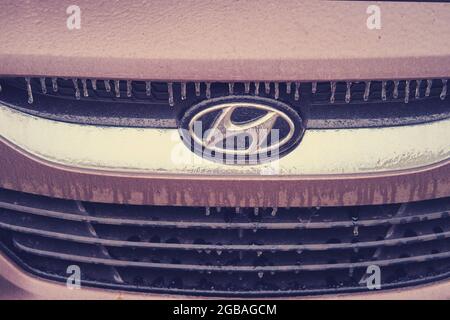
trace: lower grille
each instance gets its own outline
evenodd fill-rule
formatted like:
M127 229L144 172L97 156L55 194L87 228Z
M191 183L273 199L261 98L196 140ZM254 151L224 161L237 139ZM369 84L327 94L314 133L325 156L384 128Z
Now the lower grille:
M221 296L292 296L368 290L365 283L367 267L373 265L381 267L381 289L407 286L447 278L450 274L450 198L390 205L308 208L226 208L137 206L70 201L32 195L0 189L0 238L3 249L24 269L41 277L66 282L68 265L79 265L82 273L81 285L145 292Z

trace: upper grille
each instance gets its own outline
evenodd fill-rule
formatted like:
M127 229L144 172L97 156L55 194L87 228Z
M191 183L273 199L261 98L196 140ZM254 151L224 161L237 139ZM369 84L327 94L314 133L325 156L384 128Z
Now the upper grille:
M142 126L176 128L178 120L187 108L205 99L233 95L253 95L282 100L295 108L305 120L308 128L333 128L386 126L419 123L450 117L450 108L447 96L447 79L366 81L292 82L167 82L150 81L75 79L32 77L30 78L6 78L0 79L3 91L0 95L0 100L20 110L53 119L80 123L127 126Z
M66 281L68 265L79 265L82 272L82 285L97 286L136 291L221 296L266 296L319 294L367 290L364 282L367 266L374 265L381 267L382 289L405 286L443 279L450 275L450 198L391 205L315 208L220 208L133 206L78 202L37 196L0 189L0 239L4 250L26 270L45 278Z

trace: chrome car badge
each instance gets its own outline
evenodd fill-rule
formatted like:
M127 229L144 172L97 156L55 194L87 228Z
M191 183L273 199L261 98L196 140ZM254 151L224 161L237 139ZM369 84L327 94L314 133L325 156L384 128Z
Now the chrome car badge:
M207 100L195 105L186 111L180 122L179 128L181 137L186 145L195 153L208 159L228 164L256 164L269 161L274 161L294 148L301 141L305 128L299 113L286 104L279 101L260 97L236 96L230 96Z

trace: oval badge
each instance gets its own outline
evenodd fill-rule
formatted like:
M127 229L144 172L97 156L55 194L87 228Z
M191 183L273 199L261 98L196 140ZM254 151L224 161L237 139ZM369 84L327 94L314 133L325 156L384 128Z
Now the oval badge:
M217 161L228 164L255 164L268 161L273 161L292 150L300 141L305 130L301 117L295 110L286 104L279 101L260 97L236 96L217 98L204 101L188 109L180 121L179 130L184 143L195 153L211 160Z

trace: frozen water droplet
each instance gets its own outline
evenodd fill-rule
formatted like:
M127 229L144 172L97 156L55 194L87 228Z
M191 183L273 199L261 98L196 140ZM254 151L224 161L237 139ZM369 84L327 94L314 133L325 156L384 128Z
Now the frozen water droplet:
M257 257L260 257L261 256L263 252L261 251L257 251Z
M238 235L240 239L243 238L244 232L244 230L243 229L239 229L238 234Z
M442 83L443 85L442 90L440 95L440 99L443 100L446 98L447 92L447 79L442 79Z
M257 216L259 215L259 209L260 208L256 207L254 209L254 215Z
M182 82L181 85L181 100L186 100L186 86L187 86L186 82Z
M300 249L295 252L298 254L302 254L303 252L303 250L300 250Z
M352 82L346 82L346 87L345 102L348 103L351 101L351 88Z
M314 95L317 91L317 82L312 82L312 92Z
M118 80L114 80L115 95L118 99L120 96L120 81Z
M126 82L127 90L127 97L131 97L132 95L132 82L131 80L127 80Z
M364 95L363 97L364 101L368 101L370 93L371 81L366 81L365 84L365 88Z
M255 95L259 95L259 89L260 83L258 82L253 83L255 84Z
M209 98L207 99L211 98L211 84L210 82L206 82L206 98Z
M274 98L277 99L279 98L279 84L280 83L276 82L274 84Z
M240 207L236 207L235 210L236 213L240 213Z
M422 81L423 80L416 80L415 96L415 99L419 99L420 97L420 89Z
M110 82L109 80L104 80L104 83L106 91L109 92L111 91L111 87Z
M358 225L355 225L353 229L353 234L354 236L358 236L359 234L359 229Z
M330 103L334 103L335 101L336 84L336 82L332 81L331 83L330 81L331 91Z
M258 272L258 276L261 280L263 278L264 274L264 272L260 272L262 271Z
M206 255L207 254L211 254L211 250L205 250Z
M385 101L386 101L387 97L386 88L387 83L386 81L382 81L382 94L381 92L382 100Z
M146 95L149 96L151 95L151 81L147 81L145 82L146 84Z
M397 99L399 94L398 93L399 82L398 80L394 80L394 85L393 98Z
M300 99L300 82L295 82L295 87L294 100L297 101Z
M270 94L270 82L266 82L264 83L265 87L265 92L266 94Z
M171 82L169 82L168 85L169 102L170 107L171 106L174 106L174 102L173 89L173 83Z
M0 83L0 92L2 92L2 87Z
M219 257L222 253L222 251L221 250L217 250L216 252Z
M216 207L216 210L219 214L221 211L221 207Z
M210 207L205 207L205 215L208 216L210 215Z
M286 94L291 94L292 84L291 82L286 82Z
M277 207L274 207L272 210L271 214L272 216L276 216L278 209Z
M80 100L81 96L78 84L78 79L74 78L72 80L74 86L75 92L75 98L78 100Z
M46 94L47 92L46 84L45 81L45 77L41 77L40 80L41 87L42 93Z
M34 100L33 97L31 83L31 79L28 77L25 78L26 82L28 98L28 103L31 104L32 104Z
M229 82L228 84L229 90L229 94L232 95L234 94L234 84L233 82Z
M431 79L427 80L427 85L425 95L427 97L429 97L431 92L431 89L433 81L434 80Z
M87 88L87 81L86 79L82 79L81 81L82 83L83 93L84 97L88 97L89 96Z
M91 79L91 83L93 90L97 90L97 80L95 79Z
M58 87L57 78L53 77L52 80L52 86L53 92L57 92L58 91Z
M250 82L245 82L244 85L245 89L245 93L248 94L249 94L250 90Z
M195 82L195 94L196 96L200 96L201 90L200 82Z
M410 89L410 82L411 81L407 80L405 82L405 96L404 101L405 103L409 103Z

